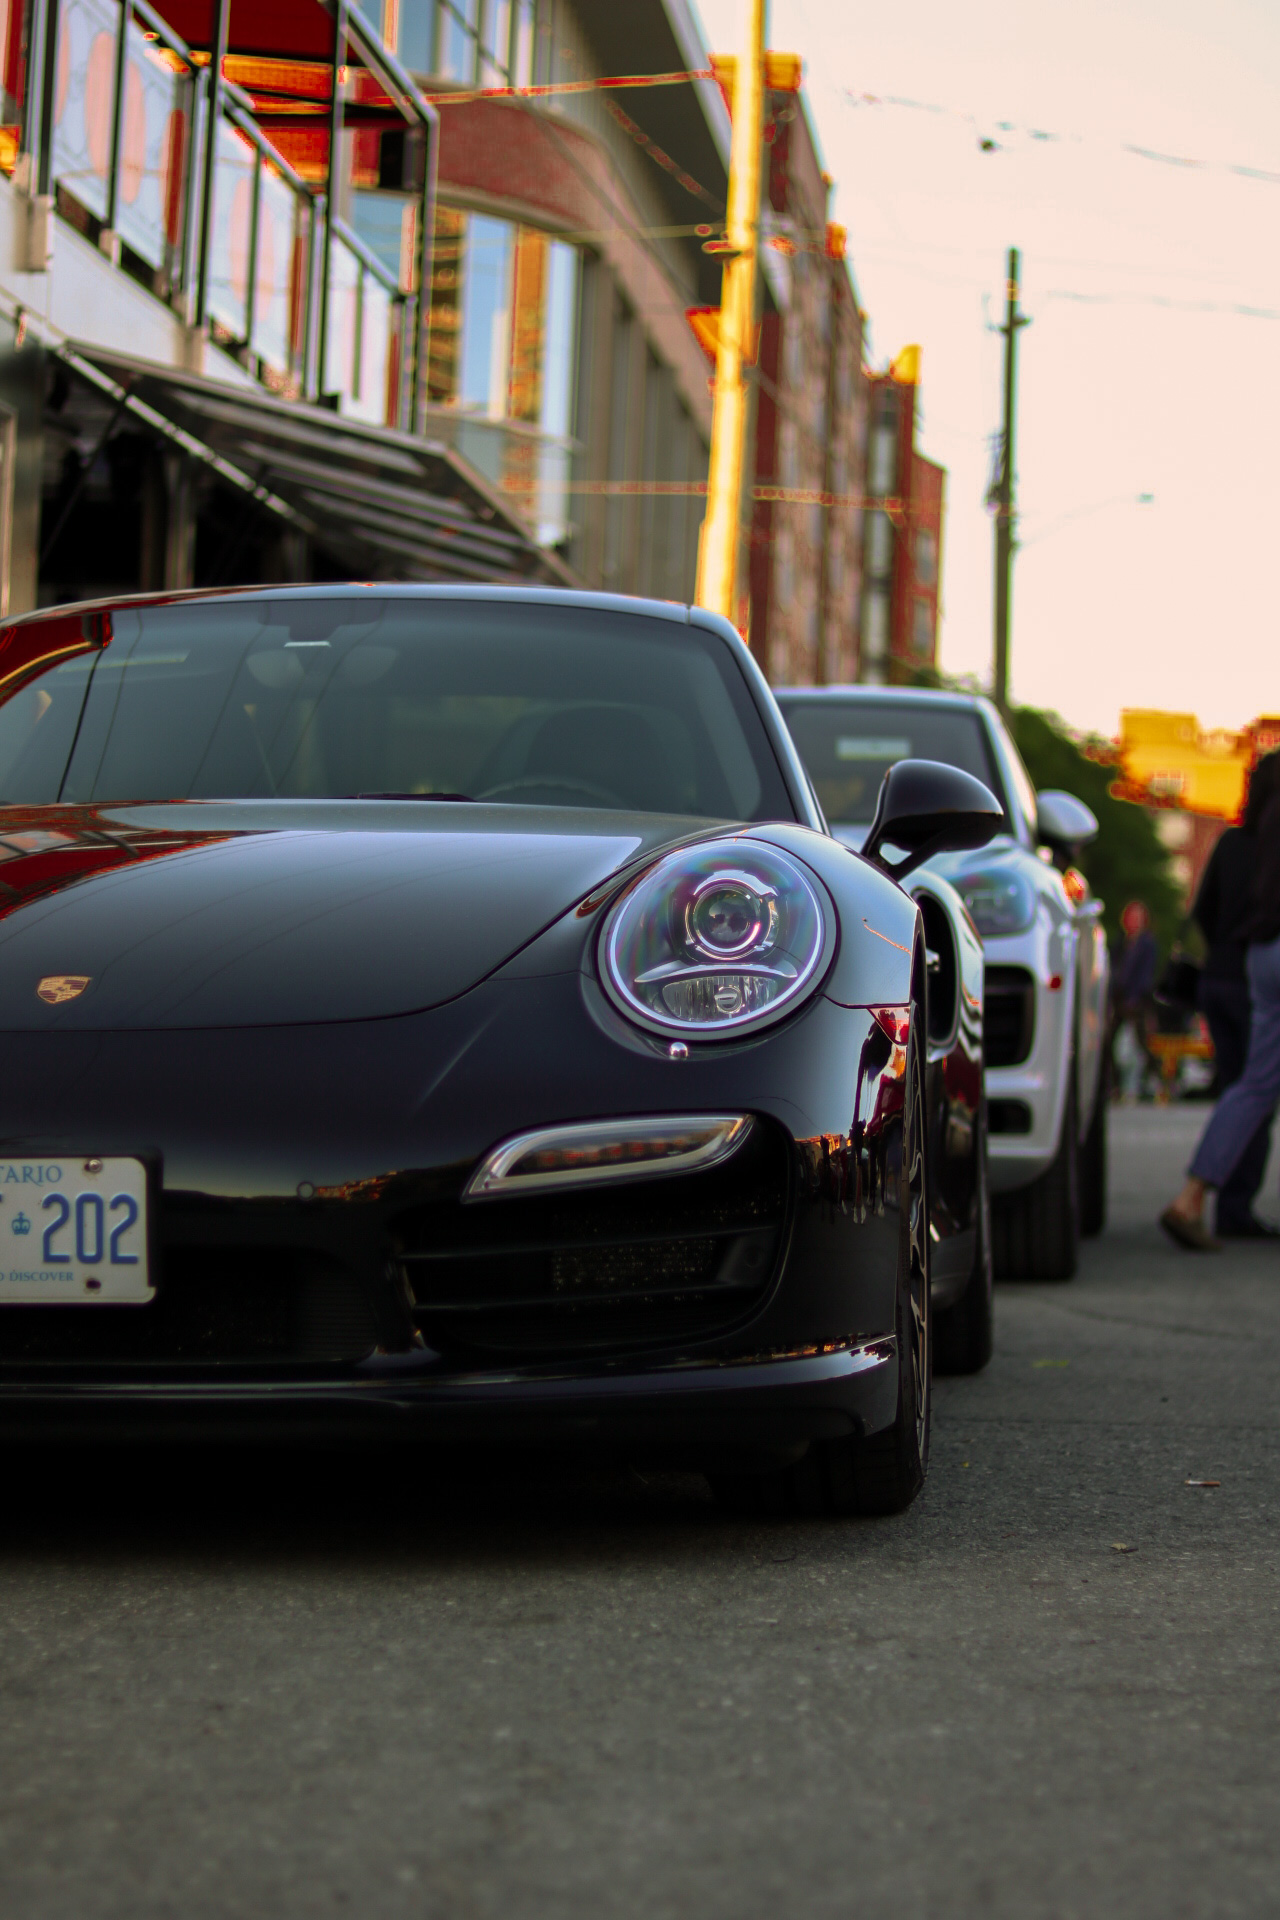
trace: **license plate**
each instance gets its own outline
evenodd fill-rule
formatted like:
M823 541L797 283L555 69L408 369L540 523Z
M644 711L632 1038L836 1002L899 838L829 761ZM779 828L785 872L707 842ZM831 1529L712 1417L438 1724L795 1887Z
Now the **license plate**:
M0 1160L0 1305L144 1304L155 1298L148 1264L147 1171L143 1162L132 1158L40 1157Z

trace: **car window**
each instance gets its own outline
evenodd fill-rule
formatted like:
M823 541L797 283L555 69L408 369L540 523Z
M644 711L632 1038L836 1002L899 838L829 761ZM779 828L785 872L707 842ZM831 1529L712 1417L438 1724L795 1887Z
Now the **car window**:
M333 597L292 600L238 599L111 610L109 643L38 677L0 708L0 798L11 802L58 797L76 802L447 793L513 804L576 806L736 819L794 818L795 809L746 681L717 635L645 617L557 604Z
M1033 843L1037 837L1038 806L1035 787L1017 749L1002 722L993 713L992 723L997 749L1006 777L1006 786L1013 791L1016 807L1025 823L1027 835Z
M868 824L872 819L880 786L889 767L904 758L925 758L954 765L982 780L1000 796L1003 792L979 715L973 709L947 708L924 702L866 700L844 698L788 700L784 693L778 698L789 728L817 790L826 818L834 825Z
M56 800L89 682L92 658L83 656L50 669L36 680L19 686L0 706L0 802L38 804Z

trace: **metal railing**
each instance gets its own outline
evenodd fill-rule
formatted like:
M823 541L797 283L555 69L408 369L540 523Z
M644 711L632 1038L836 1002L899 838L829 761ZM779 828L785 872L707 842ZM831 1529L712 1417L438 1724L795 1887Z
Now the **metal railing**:
M59 211L115 262L233 355L273 392L320 400L366 420L419 430L425 386L425 345L418 288L429 282L435 140L433 115L370 29L339 0L332 0L335 52L326 117L329 163L323 185L303 179L256 122L250 96L222 76L227 0L214 8L222 34L212 56L191 51L146 0L30 0L27 88L21 143L25 180L33 193L52 195ZM331 210L342 153L343 88L337 55L353 47L391 103L426 126L427 166L416 188L418 241L410 289Z

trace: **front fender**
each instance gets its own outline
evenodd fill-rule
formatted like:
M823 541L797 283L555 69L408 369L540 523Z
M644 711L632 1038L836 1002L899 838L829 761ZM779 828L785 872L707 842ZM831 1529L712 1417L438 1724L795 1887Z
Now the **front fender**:
M853 1007L908 1005L912 997L914 959L922 938L917 902L874 865L829 836L784 822L749 829L749 836L776 845L807 864L825 885L836 907L840 928L839 947L822 990L838 1005Z

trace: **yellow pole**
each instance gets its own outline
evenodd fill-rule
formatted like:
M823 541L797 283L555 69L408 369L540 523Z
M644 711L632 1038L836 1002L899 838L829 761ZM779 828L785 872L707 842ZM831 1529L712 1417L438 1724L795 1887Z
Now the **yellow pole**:
M737 60L733 90L732 138L726 229L728 247L723 274L707 505L699 546L696 603L731 619L735 618L750 395L743 368L750 362L755 316L763 138L764 62L767 0L747 0L748 28L745 56Z

